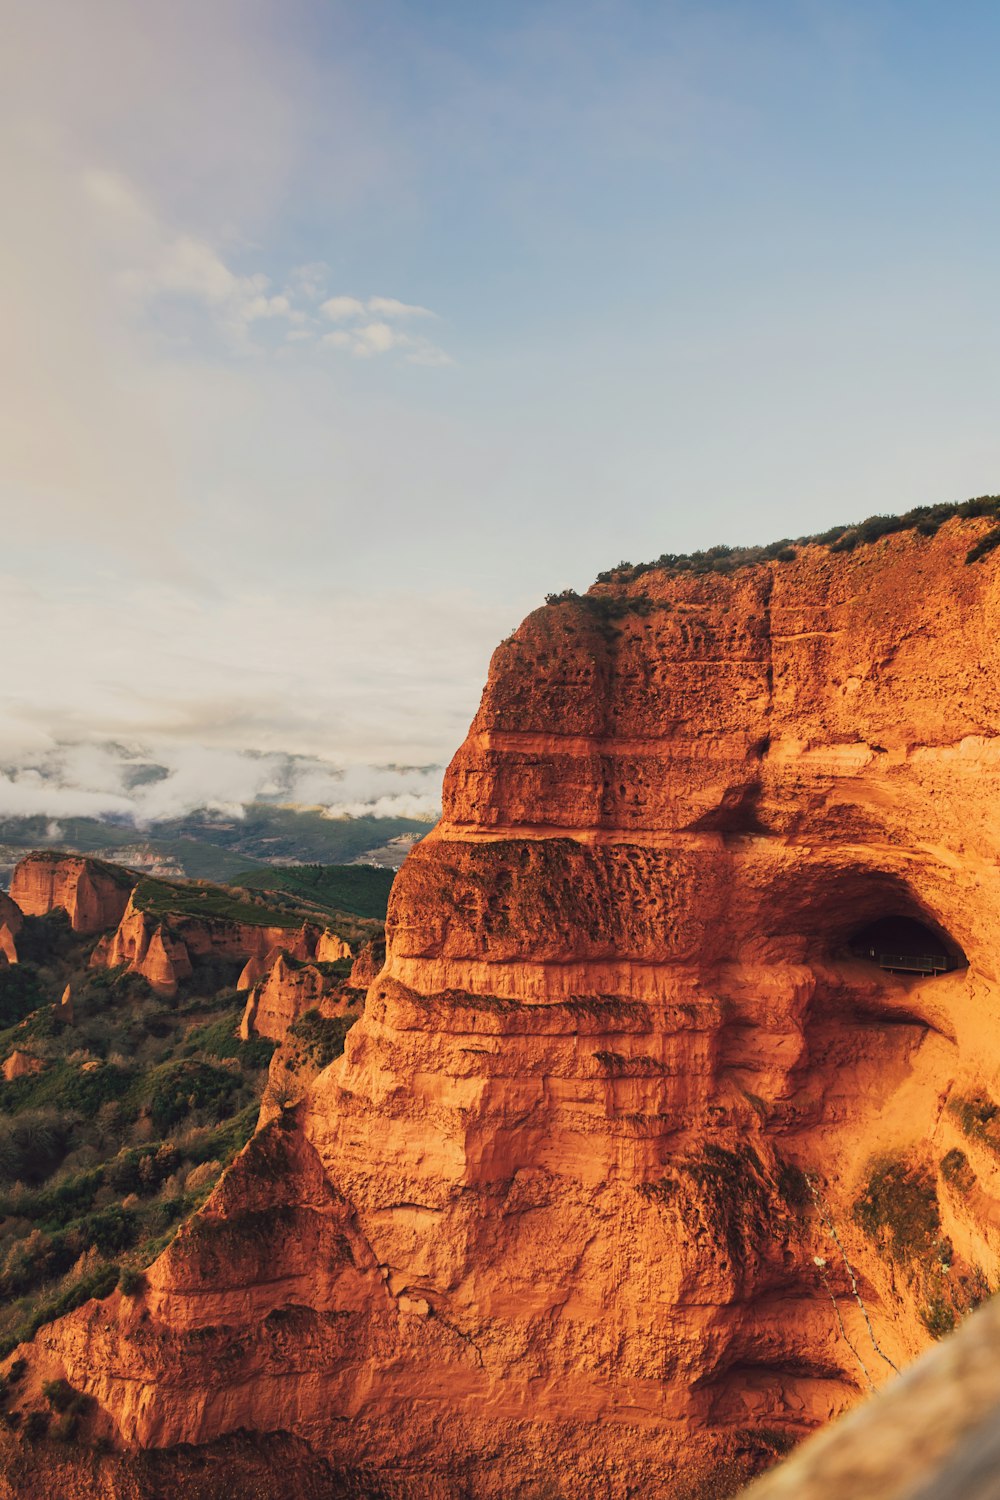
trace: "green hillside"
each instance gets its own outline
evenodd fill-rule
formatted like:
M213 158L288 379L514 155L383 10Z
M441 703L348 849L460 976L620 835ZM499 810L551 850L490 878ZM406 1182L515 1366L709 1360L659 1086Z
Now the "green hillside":
M317 906L332 912L350 912L359 916L384 921L395 872L367 866L307 864L298 866L283 866L244 872L234 878L234 883L244 888L272 892L284 891L294 896L307 898Z

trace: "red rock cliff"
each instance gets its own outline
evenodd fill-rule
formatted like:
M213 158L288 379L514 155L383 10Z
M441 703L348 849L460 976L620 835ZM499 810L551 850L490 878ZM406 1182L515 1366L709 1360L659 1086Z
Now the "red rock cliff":
M14 870L11 886L11 896L25 915L43 915L58 907L67 911L73 931L81 934L94 934L116 926L124 913L136 877L130 879L128 872L86 857L42 852L35 852L23 859Z
M4 963L16 963L18 959L16 939L23 925L23 914L17 904L5 892L0 892L0 966Z
M723 1492L723 1478L842 1411L915 1355L995 1281L1000 1247L1000 1144L992 1124L1000 1095L1000 990L996 956L1000 902L1000 551L969 567L964 554L988 523L951 521L931 540L908 532L842 555L816 547L724 577L649 573L537 611L496 651L479 713L446 778L443 822L411 853L392 891L386 960L341 1059L318 1075L295 1116L273 1122L232 1168L204 1212L156 1264L144 1308L91 1304L39 1333L30 1357L93 1395L124 1445L203 1443L240 1429L286 1432L403 1497L565 1493L618 1500ZM870 924L889 918L922 924L928 952L956 966L939 976L887 972L851 951ZM284 1230L257 1234L250 1221L279 1178Z
M184 912L155 914L136 904L135 896L129 899L116 930L100 940L90 959L93 967L124 967L143 976L157 993L174 996L180 982L191 975L195 964L203 960L226 960L242 964L239 987L250 987L268 972L282 951L301 961L314 957L321 963L351 955L350 947L334 934L307 923L297 929L190 915Z

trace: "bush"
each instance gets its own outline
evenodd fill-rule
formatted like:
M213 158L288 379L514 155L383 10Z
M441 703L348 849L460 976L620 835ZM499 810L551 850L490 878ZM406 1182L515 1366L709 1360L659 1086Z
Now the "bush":
M74 1440L78 1429L80 1412L71 1409L62 1414L52 1426L49 1434L56 1440L62 1442L70 1442Z
M127 1094L136 1077L136 1071L111 1064L87 1072L61 1059L41 1074L28 1076L0 1085L0 1110L8 1114L31 1109L51 1108L63 1113L79 1113L88 1119L94 1117L105 1102L121 1099Z
M873 1240L884 1233L891 1258L901 1264L922 1260L932 1254L940 1232L940 1219L934 1179L924 1166L912 1166L900 1161L886 1161L871 1172L865 1193L854 1204L854 1219Z
M143 1272L132 1267L123 1267L119 1275L118 1286L124 1295L131 1298L140 1295L147 1285L146 1277Z
M45 1003L45 998L37 975L28 967L22 964L5 965L0 970L0 1028L7 1028L15 1025Z
M974 563L1000 545L1000 527L997 527L983 536L968 552L965 560L967 564Z
M220 1059L235 1058L243 1069L253 1071L266 1067L269 1063L277 1044L268 1038L253 1038L247 1041L242 1040L236 1032L241 1013L234 1011L216 1021L194 1029L188 1033L185 1044L185 1051L195 1051ZM349 975L352 960L346 962Z
M990 517L1000 521L1000 496L986 495L960 502L916 507L900 515L875 514L858 523L831 527L823 532L796 538L794 544L825 546L832 552L847 553L894 533L912 531L923 537L933 536L945 520L955 517L966 519ZM718 546L688 554L663 553L655 561L636 565L626 562L596 575L598 584L631 582L654 569L675 575L689 572L698 575L730 571L776 559L783 562L794 561L795 549L790 538L785 538L765 546L734 547ZM1000 544L1000 525L970 548L966 561L974 562ZM557 604L577 597L571 589L546 596L546 603ZM594 596L584 594L579 601L585 604Z
M956 1190L964 1195L970 1192L976 1181L975 1175L964 1152L957 1148L952 1148L941 1158L940 1169L942 1178Z
M28 1110L11 1120L0 1119L0 1178L9 1182L20 1181L32 1185L40 1183L58 1167L70 1146L73 1119L65 1115L61 1116L52 1110Z
M357 1019L356 1015L323 1018L317 1008L311 1008L295 1021L289 1029L289 1034L303 1043L303 1050L320 1068L324 1068L343 1053L347 1032Z
M48 1412L35 1409L28 1414L23 1427L25 1437L31 1442L40 1441L47 1435L50 1421L50 1416Z
M217 1117L226 1112L242 1085L242 1080L229 1071L191 1060L168 1061L160 1065L139 1081L133 1095L134 1100L148 1110L153 1128L160 1135L164 1134L195 1109L206 1109Z
M945 1337L954 1330L956 1322L955 1312L942 1298L938 1297L933 1299L927 1306L921 1309L920 1316L926 1328L933 1338L938 1339Z
M43 1382L42 1392L52 1409L57 1412L65 1412L73 1402L76 1396L74 1388L64 1378Z
M30 1340L40 1327L74 1310L92 1298L104 1298L114 1290L118 1277L118 1267L113 1265L105 1265L83 1276L58 1295L36 1305L31 1314L17 1331L0 1344L0 1359L19 1344Z

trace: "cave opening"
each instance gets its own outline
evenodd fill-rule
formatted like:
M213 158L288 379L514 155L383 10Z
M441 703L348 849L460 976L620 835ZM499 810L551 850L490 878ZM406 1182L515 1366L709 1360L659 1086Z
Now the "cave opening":
M901 913L889 913L880 916L854 932L847 944L853 956L874 963L887 972L909 975L937 976L968 965L965 955L959 946L935 925Z

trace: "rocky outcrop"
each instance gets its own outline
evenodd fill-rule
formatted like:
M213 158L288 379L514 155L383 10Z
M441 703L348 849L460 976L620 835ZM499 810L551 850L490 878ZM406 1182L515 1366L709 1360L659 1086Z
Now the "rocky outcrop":
M385 963L386 955L386 944L383 936L371 940L362 948L353 964L350 977L351 986L367 989L379 975Z
M298 932L286 932L283 940L263 954L253 953L248 959L237 981L237 989L250 989L259 984L271 971L281 955L302 962L313 960L318 963L332 963L352 958L352 950L347 942L328 929L322 930L305 923Z
M23 914L17 904L4 892L0 892L0 964L16 964L18 960L17 944L16 939L23 926Z
M6 1082L10 1082L18 1078L35 1074L42 1071L45 1066L43 1060L21 1049L14 1049L4 1061L0 1070Z
M995 957L1000 890L1000 550L967 567L965 553L988 523L954 521L930 538L910 532L838 555L817 546L725 576L644 572L540 609L495 653L479 713L446 778L443 821L412 852L392 889L386 959L341 1058L316 1076L295 1115L281 1111L282 1168L237 1169L153 1269L146 1318L117 1301L82 1308L39 1333L28 1357L94 1395L121 1445L209 1444L243 1428L287 1433L333 1464L378 1473L386 1494L442 1500L570 1492L584 1500L717 1495L886 1381L995 1284L1000 1256L1000 987ZM922 924L927 943L900 973L859 956L869 925L890 916ZM290 1217L277 1236L253 1215L272 1191ZM926 954L945 954L951 972L920 975Z
M353 956L350 944L328 929L319 933L316 940L312 957L319 963L335 963L345 960L350 960Z
M125 911L136 877L124 869L88 857L35 851L24 859L14 869L10 895L24 914L34 916L44 915L59 907L67 912L73 932L83 935L95 934L116 926Z
M277 956L266 978L252 988L248 996L240 1026L240 1035L245 1041L256 1035L280 1042L284 1039L293 1023L311 1009L323 1009L323 1002L339 991L342 982L326 973L314 963L297 961L282 950Z
M157 993L167 996L175 995L179 983L193 972L188 948L182 939L160 921L138 908L130 900L116 930L98 943L91 958L94 967L125 967L129 972L141 975Z
M243 964L237 987L248 988L268 973L281 952L296 958L320 960L319 954L335 954L336 958L350 957L350 947L333 934L306 923L298 929L193 916L182 912L159 915L142 908L131 898L114 933L106 935L96 946L91 961L96 967L120 967L144 977L157 993L170 997L201 961L222 961Z

